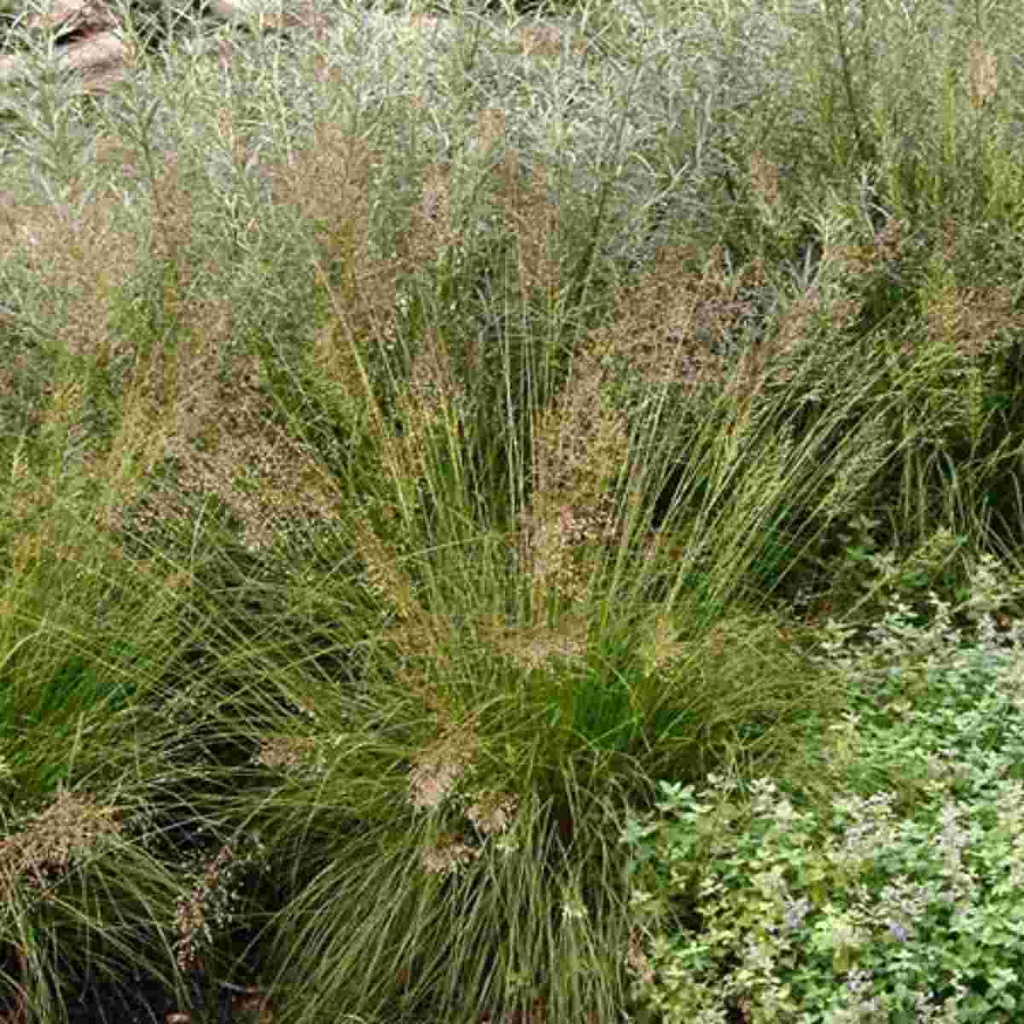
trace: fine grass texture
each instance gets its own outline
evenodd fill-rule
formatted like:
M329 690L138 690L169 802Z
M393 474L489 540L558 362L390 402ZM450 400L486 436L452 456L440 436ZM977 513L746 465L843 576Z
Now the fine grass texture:
M140 45L108 93L87 96L34 35L37 77L0 92L0 908L0 1014L19 1024L102 1018L116 1000L155 986L170 1011L213 1022L217 992L255 990L277 1024L601 1024L612 1021L1014 1021L1021 1010L1018 612L1020 599L1022 391L1020 20L1012 4L598 1L556 9L323 5L324 18L289 32L177 29L157 46Z

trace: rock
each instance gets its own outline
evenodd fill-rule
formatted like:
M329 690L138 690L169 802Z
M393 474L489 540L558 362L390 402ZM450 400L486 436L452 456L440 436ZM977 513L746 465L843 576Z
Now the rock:
M24 28L32 34L53 31L55 64L58 69L78 74L85 92L102 92L121 77L128 57L128 47L112 10L101 0L52 0L47 10L33 14L24 21ZM0 54L0 84L9 85L33 80L34 62L24 53Z
M26 22L28 28L45 30L52 27L58 40L66 40L73 36L87 36L113 29L117 26L117 20L110 8L101 0L54 0L47 11L33 13Z
M111 7L103 0L51 0L47 9L24 20L24 27L31 32L53 31L57 68L78 74L83 90L88 93L104 92L121 79L132 58L129 41ZM315 0L294 0L283 14L260 14L261 5L251 0L192 0L183 12L183 25L191 14L211 19L214 23L246 26L254 22L259 30L310 28L322 31L326 24ZM146 48L157 49L165 35L163 0L139 0L133 6L133 14L139 14L138 32ZM25 53L0 54L0 86L30 81L33 76L33 63Z
M61 63L64 68L81 74L84 90L91 93L102 92L121 79L128 54L128 47L120 33L115 30L89 35L69 46L62 55Z

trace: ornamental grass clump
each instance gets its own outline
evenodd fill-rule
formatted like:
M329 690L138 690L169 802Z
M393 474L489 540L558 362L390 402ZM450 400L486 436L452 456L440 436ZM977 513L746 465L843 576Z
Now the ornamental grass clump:
M636 994L661 1022L860 1022L1015 1021L1024 1011L1020 930L1024 915L1024 780L1024 698L1019 625L999 639L988 615L980 623L981 640L968 646L950 624L949 606L937 600L935 622L926 629L911 624L906 607L892 609L866 646L841 668L852 684L850 710L828 738L805 757L802 774L743 782L712 773L705 788L662 782L657 815L631 819L622 839L634 850L632 905L636 918L629 958Z

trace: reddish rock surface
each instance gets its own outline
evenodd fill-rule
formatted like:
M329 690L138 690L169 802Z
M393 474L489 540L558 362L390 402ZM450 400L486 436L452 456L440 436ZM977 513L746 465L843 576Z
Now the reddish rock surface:
M46 14L34 14L23 23L29 31L53 31L58 67L79 74L84 92L104 92L120 79L132 58L129 42L110 6L103 0L51 0ZM265 29L307 27L322 30L326 24L315 0L296 0L282 16L261 15L258 25ZM216 23L245 23L248 19L247 0L209 0L204 13ZM31 79L31 65L24 53L0 54L0 86Z

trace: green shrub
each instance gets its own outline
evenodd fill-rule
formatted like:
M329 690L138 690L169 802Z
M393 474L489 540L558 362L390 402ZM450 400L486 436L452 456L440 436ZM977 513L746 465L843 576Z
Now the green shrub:
M926 632L909 628L902 605L888 615L853 672L859 685L850 710L817 757L821 789L757 779L749 787L719 775L709 776L710 790L661 781L660 816L630 819L623 839L634 848L632 905L639 921L632 957L637 998L667 1021L726 1022L728 1010L744 1010L746 1021L993 1021L1018 1019L1024 1005L1022 929L1024 865L1018 852L1024 827L1024 791L1021 784L1024 724L1019 688L1019 635L1015 628L1011 650L998 646L992 624L982 623L980 644L966 649L949 625L949 608L936 600L936 623ZM831 787L835 794L829 815L820 798Z

